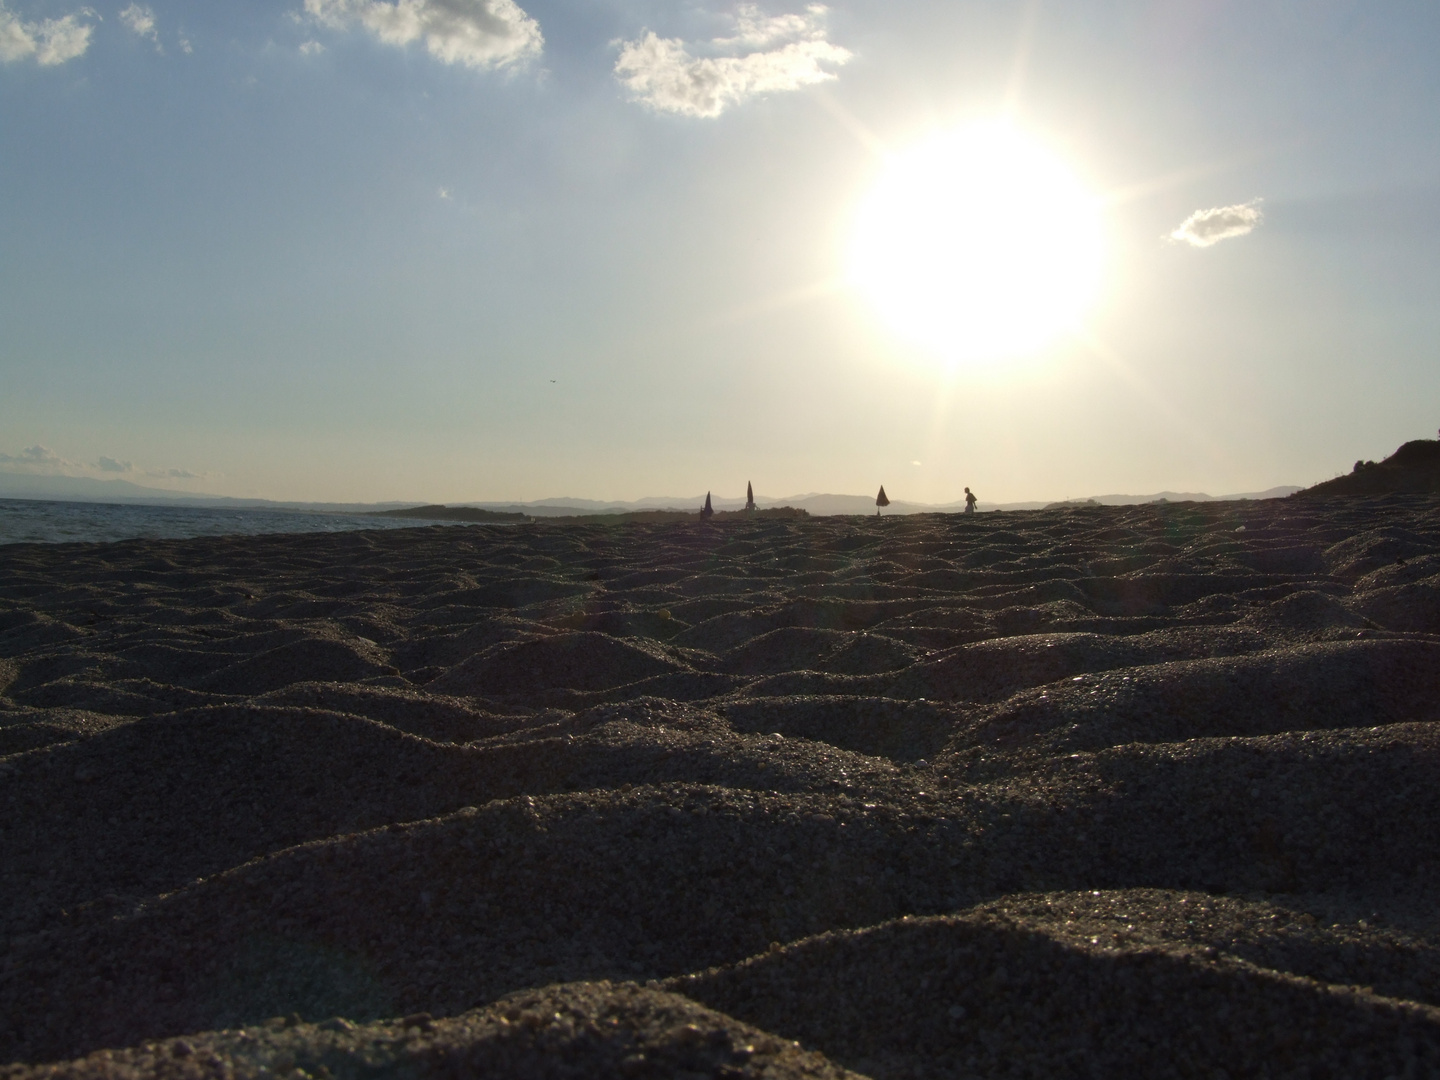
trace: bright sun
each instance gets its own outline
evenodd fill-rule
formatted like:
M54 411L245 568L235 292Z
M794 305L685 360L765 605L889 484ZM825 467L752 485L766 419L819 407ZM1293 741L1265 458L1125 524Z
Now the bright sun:
M952 360L1002 359L1032 352L1077 325L1098 289L1102 259L1099 203L1062 160L1009 124L994 123L964 127L939 134L895 156L858 211L850 253L849 276L897 332Z

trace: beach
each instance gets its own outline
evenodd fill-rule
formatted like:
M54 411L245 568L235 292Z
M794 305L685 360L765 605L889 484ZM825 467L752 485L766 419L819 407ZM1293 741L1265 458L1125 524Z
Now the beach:
M1064 1077L1419 1076L1440 1072L1440 784L1440 497L1419 494L1054 509L1000 514L516 524L0 547L0 1063L0 1077L295 1075Z

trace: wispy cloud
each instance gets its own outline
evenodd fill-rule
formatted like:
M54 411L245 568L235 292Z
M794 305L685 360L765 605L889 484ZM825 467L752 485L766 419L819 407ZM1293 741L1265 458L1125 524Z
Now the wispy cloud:
M764 17L755 4L742 4L736 17L735 33L692 48L680 39L663 39L651 30L637 40L622 42L614 73L635 99L659 111L706 118L719 116L725 109L760 94L789 91L837 78L829 68L842 66L853 57L849 51L826 40L824 21L827 9L821 4L810 5L803 13Z
M1206 248L1223 240L1248 235L1262 222L1263 216L1257 204L1262 200L1256 199L1247 203L1196 211L1166 237L1170 240L1187 243L1195 247Z
M140 469L132 462L101 455L93 466L94 471L114 475L134 475L152 479L171 480L187 480L204 479L208 474L194 472L180 468Z
M544 42L538 23L512 0L397 0L393 4L378 0L305 0L305 12L318 23L339 30L359 25L383 43L402 47L422 39L428 51L442 62L479 68L502 67L522 62L539 54Z
M37 444L23 449L17 456L0 452L0 465L18 468L25 471L48 472L61 472L82 467L77 462L69 461L45 446Z
M47 447L37 444L24 449L17 454L0 453L0 470L54 476L98 476L107 478L130 477L175 481L202 480L212 478L211 473L198 473L182 468L140 468L130 461L102 455L90 464L68 459Z
M154 45L157 51L163 53L163 48L160 43L153 8L133 2L119 12L119 19L130 31L140 37L149 39Z
M308 56L317 55L325 51L325 46L317 40L308 40L299 45L299 50L302 55Z
M40 66L53 66L81 56L87 51L94 25L84 20L101 18L93 9L85 8L57 19L25 21L8 9L0 0L0 62L15 62L33 57Z
M203 479L210 475L206 473L196 473L188 470L175 468L156 470L146 470L144 474L147 477L161 479L177 479L182 480Z

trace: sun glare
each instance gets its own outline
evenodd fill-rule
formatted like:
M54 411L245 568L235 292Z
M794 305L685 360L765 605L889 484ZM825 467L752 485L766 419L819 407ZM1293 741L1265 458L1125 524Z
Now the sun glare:
M1077 325L1097 292L1102 262L1100 204L1065 163L1039 143L1009 125L997 123L960 128L939 134L893 157L878 183L862 202L855 223L849 259L849 278L897 333L950 360L977 361L1009 358L1033 352Z

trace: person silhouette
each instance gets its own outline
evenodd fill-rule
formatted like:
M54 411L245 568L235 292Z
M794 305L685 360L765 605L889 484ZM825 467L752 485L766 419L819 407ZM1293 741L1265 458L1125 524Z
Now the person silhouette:
M964 487L965 495L965 500L966 504L964 513L972 515L975 511L975 507L978 500L968 487Z

